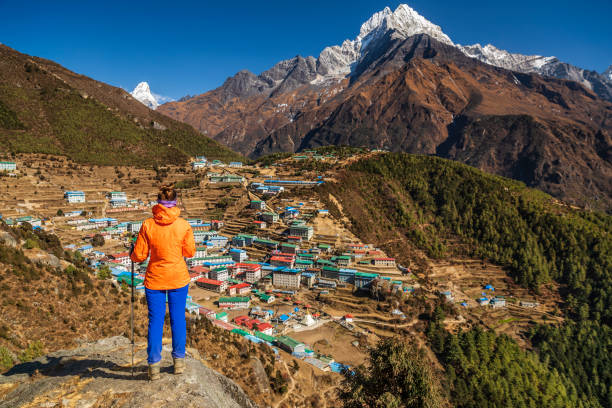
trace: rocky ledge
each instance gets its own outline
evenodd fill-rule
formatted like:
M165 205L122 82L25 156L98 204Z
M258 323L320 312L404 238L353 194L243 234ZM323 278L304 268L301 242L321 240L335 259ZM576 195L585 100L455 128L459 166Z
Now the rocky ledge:
M153 382L147 381L146 366L146 344L136 345L134 374L131 368L131 344L127 338L118 336L101 340L94 343L87 343L74 350L56 352L31 362L18 365L0 377L0 408L17 407L38 407L55 408L66 407L85 408L122 407L170 407L247 408L257 407L235 382L203 365L196 350L189 350L186 360L186 372L181 375L172 375L172 361L169 348L164 345L161 380Z

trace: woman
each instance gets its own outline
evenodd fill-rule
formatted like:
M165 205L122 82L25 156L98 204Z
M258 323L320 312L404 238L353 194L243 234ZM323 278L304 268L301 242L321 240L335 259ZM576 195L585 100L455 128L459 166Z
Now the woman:
M131 258L132 262L142 262L150 255L144 283L148 309L148 348L149 380L156 380L160 378L160 367L163 329L166 307L166 297L168 301L172 334L172 354L174 362L174 374L183 373L185 366L186 325L185 314L186 300L190 279L184 257L189 258L195 256L195 246L193 232L188 222L179 217L180 211L177 207L177 194L172 185L163 185L158 195L158 204L152 208L153 217L145 220L141 228Z

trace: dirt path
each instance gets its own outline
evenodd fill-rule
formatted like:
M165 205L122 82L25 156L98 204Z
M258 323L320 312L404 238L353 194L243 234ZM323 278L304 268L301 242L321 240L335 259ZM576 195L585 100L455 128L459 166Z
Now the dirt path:
M287 373L290 383L286 393L285 394L282 399L277 402L274 406L274 408L278 408L284 401L286 401L291 394L295 388L295 381L291 375L290 371L285 361L283 361L283 365Z

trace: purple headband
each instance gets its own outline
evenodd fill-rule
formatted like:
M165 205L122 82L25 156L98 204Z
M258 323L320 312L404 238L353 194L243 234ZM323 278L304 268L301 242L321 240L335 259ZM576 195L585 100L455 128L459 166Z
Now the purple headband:
M162 200L157 200L158 204L160 204L167 208L171 208L176 206L177 202L177 200L170 201Z

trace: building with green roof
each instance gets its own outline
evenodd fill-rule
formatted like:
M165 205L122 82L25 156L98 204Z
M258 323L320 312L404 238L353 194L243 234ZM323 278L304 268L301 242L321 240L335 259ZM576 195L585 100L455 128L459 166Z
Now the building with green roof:
M245 336L250 335L250 333L242 329L236 328L231 330L231 333L240 334L238 335Z
M329 260L325 259L319 259L315 262L318 267L329 266L335 267L335 264Z
M16 163L14 162L4 161L0 161L0 172L12 171L16 170Z
M276 340L277 339L273 336L268 335L259 331L255 331L254 333L255 337L256 337L269 343L274 344Z
M315 264L314 263L312 260L302 259L298 258L294 263L294 267L298 269L306 269L311 267Z
M376 279L380 275L373 273L356 272L355 275L355 282L354 284L357 289L365 288L369 287L372 281Z
M222 308L232 309L247 308L250 306L250 297L246 296L242 297L243 296L238 296L234 297L220 297L218 301L219 307Z
M305 352L305 344L298 341L288 336L277 336L276 341L277 345L282 349L290 353L301 353Z
M351 258L350 256L342 255L340 256L335 256L331 258L332 261L339 266L347 266L350 264Z

